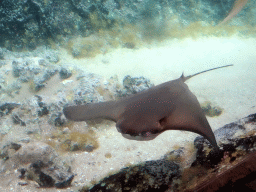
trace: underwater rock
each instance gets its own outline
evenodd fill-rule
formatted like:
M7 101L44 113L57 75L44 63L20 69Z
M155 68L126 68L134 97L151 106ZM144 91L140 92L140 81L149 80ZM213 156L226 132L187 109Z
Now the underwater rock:
M51 77L57 73L57 69L53 68L51 69L46 69L43 73L38 75L33 78L33 82L31 86L30 85L31 90L35 91L36 92L37 92L43 88L47 86L46 81L48 81Z
M88 152L91 152L97 148L99 147L97 145L87 144L84 146L84 150Z
M58 127L64 125L66 121L61 112L56 112L58 113L52 113L49 120L49 123Z
M51 51L50 52L46 52L45 54L45 58L49 60L49 61L53 63L57 63L60 59L59 58L58 52L54 51L55 52Z
M6 86L1 86L0 93L2 93L6 94L11 97L14 97L14 94L19 94L19 90L23 87L22 86L20 81L16 81Z
M72 76L72 71L71 70L67 68L61 67L61 71L60 69L59 74L61 79L66 79Z
M17 81L14 82L11 87L4 87L5 92L9 94L10 96L15 90L18 94L17 90L21 88L21 83L23 83L28 82L29 84L30 91L35 92L37 92L46 86L45 82L51 78L52 76L56 74L58 70L56 66L49 66L39 65L39 61L38 63L36 59L26 59L28 58L20 59L21 58L13 60L12 65L12 72L13 76L17 78Z
M36 52L20 53L12 52L8 51L8 58L19 57L16 59L12 59L11 70L7 67L2 67L0 71L0 94L3 94L3 97L15 97L14 93L15 94L19 94L20 90L23 86L23 83L28 83L29 90L33 92L37 92L46 86L46 81L47 81L60 70L58 66L50 65L47 59L30 58L34 55L39 57L48 51L43 48L39 48ZM12 81L6 81L9 79L8 74L11 74L16 78ZM43 53L40 53L39 50L42 50Z
M34 96L38 98L38 105L40 108L38 111L38 116L42 117L43 116L49 114L49 111L47 105L42 101L42 97L41 97L37 95Z
M2 103L4 104L0 104L0 116L8 115L13 109L21 105L17 103Z
M55 187L58 188L65 188L71 185L71 183L75 175L72 175L66 178L66 179L61 181L55 182Z
M27 82L34 77L32 76L35 75L39 74L42 70L39 66L32 61L28 59L20 59L18 60L14 60L12 63L12 70L13 76L17 78L22 82Z
M31 142L27 144L22 144L22 148L13 155L13 160L18 163L34 163L38 161L41 161L45 163L46 164L50 163L53 159L57 157L57 154L54 149L50 146L44 143L40 142Z
M24 71L24 66L20 66L22 65L17 61L13 61L12 64L12 68L13 76L15 77L19 77L21 75L21 71Z
M47 66L47 63L45 59L39 59L38 62L38 64L43 66Z
M94 144L96 145L84 143L82 144L78 142L72 142L71 140L70 147L70 151L82 151L91 152L96 149L98 148L98 147L97 143Z
M40 142L32 142L27 144L23 143L15 143L11 142L11 143L4 146L1 150L0 156L4 161L2 165L10 169L16 168L20 171L21 175L19 177L22 179L34 180L42 187L53 187L62 188L66 187L70 185L74 177L70 169L70 166L65 166L66 162L59 158L57 154L54 149L50 146L44 143ZM10 152L11 149L14 152Z
M182 147L176 150L174 150L166 154L165 154L163 158L169 160L176 162L179 162L180 160L184 155L184 149L186 148Z
M107 100L112 100L119 96L121 91L120 88L119 83L117 79L112 78L108 81L103 81L103 79L101 76L81 70L77 69L78 76L77 74L76 79L78 81L78 85L77 86L73 88L71 95L70 93L71 99L67 99L70 103L70 101L75 104L96 103L101 102Z
M10 155L9 153L11 149L12 151L12 149L16 151L20 149L21 147L21 145L17 143L16 143L13 142L9 143L3 146L1 150L0 149L1 154L0 152L0 158L4 160L5 161L9 159L9 155Z
M40 105L41 110L38 111L38 115L41 117L45 115L49 114L49 110L48 109L46 105L45 107L45 104L41 102L40 101L39 107Z
M13 113L12 115L12 119L14 124L18 124L22 126L26 126L26 124L20 117L17 113Z
M56 66L55 68L52 64L51 67L52 68L46 68L48 69L44 72L42 80L47 81L48 80L58 72L58 70Z
M132 77L128 75L124 77L123 82L124 90L122 90L121 96L125 96L138 93L151 87L154 86L151 82L150 84L150 80L143 77Z
M35 142L25 143L21 142L17 143L11 142L3 146L1 150L4 155L5 153L5 155L1 157L8 157L8 161L5 161L5 165L10 168L17 168L21 167L30 163L34 163L38 161L42 161L46 164L52 161L57 157L57 154L52 147L44 143L40 142ZM10 149L14 149L14 152L11 152Z
M95 87L100 86L100 78L91 74L87 74L87 75L83 77L79 77L80 79L80 81L77 87L74 88L74 101L76 104L89 103L99 102L104 101L104 99L96 90L95 92Z
M1 14L0 23L0 32L1 36L0 45L5 47L10 50L21 51L25 49L30 50L34 50L37 46L44 45L52 45L56 42L60 44L76 36L86 37L102 29L110 29L117 26L121 28L126 24L135 26L141 30L144 36L148 39L163 37L175 27L173 31L177 30L177 26L183 25L187 26L194 22L201 21L207 24L214 25L225 18L227 13L231 8L234 2L233 0L221 1L206 1L200 0L196 2L178 1L167 1L157 0L153 1L149 0L140 1L128 0L124 1L118 0L92 1L60 1L56 2L51 0L47 1L40 0L34 1L30 0L13 2L12 0L4 0L0 9ZM236 25L243 25L243 22L254 27L255 23L253 19L249 20L247 15L253 14L255 7L251 6L247 6L246 10L241 10L240 19L236 20ZM49 60L56 63L59 59L50 55ZM72 52L75 56L81 54L75 50Z
M49 187L64 188L70 186L72 181L74 177L74 175L68 172L65 173L57 167L52 163L50 163L46 164L41 161L37 161L37 162L30 164L30 166L26 169L21 169L21 174L23 174L27 179L36 181L39 185L41 187Z
M30 90L34 92L38 92L39 91L45 87L46 87L47 84L46 83L45 84L43 80L39 79L34 79L32 85L30 86Z
M108 192L115 191L148 191L152 192L163 191L167 190L172 184L174 180L180 177L181 171L179 165L171 161L164 159L160 159L162 160L157 160L147 161L141 164L121 169L118 173L109 176L103 179L98 183L89 189L83 188L79 191L84 192L89 192L104 191Z

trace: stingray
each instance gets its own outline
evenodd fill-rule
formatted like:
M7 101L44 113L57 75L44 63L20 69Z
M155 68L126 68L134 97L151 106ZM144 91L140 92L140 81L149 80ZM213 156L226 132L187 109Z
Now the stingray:
M76 121L83 121L100 118L108 119L116 122L117 129L125 138L137 140L151 140L158 136L161 133L167 130L179 130L195 132L203 136L210 142L213 147L218 148L216 140L212 130L205 116L195 95L190 91L188 87L184 82L192 77L205 72L233 65L226 65L220 67L209 69L186 77L182 74L180 78L166 82L135 94L116 101L112 101L64 107L63 111L66 118Z

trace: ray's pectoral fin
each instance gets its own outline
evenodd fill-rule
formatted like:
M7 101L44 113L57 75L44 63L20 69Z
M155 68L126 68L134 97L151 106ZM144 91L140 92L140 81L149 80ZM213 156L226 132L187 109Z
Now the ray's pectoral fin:
M117 106L117 102L113 101L111 101L107 102L95 103L89 104L72 106L68 106L63 109L64 114L68 119L76 121L83 121L87 120L100 118L104 118L115 121L116 122L118 118L120 111Z
M218 146L213 132L206 118L201 110L196 112L192 112L187 109L185 109L179 108L181 109L176 109L171 115L167 117L162 119L160 122L161 126L162 126L166 127L163 129L168 130L181 130L194 132L199 134L203 136L216 148L218 148Z

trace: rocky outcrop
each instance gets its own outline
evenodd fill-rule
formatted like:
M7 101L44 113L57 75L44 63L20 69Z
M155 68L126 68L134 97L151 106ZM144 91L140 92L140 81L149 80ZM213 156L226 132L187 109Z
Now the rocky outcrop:
M13 169L17 169L21 172L20 178L23 179L33 180L33 181L37 182L40 187L52 187L63 188L69 186L74 178L74 174L72 174L70 167L68 167L62 159L58 157L58 155L52 147L46 144L41 142L19 143L12 143L5 145L1 151L0 157L4 160L1 163L1 171L11 170Z
M1 37L0 42L0 46L12 50L20 51L24 49L33 50L39 45L51 44L55 41L61 43L74 36L80 36L85 37L101 29L109 29L117 25L121 27L127 25L134 25L139 27L143 35L148 38L165 36L166 30L173 30L178 25L186 26L193 22L201 21L205 25L215 23L216 25L219 21L223 20L232 6L234 1L230 0L224 1L166 1L158 0L154 1L148 0L141 1L129 0L102 0L98 1L94 0L90 1L58 0L50 1L36 0L28 0L24 1L16 0L3 0L0 6L0 31ZM246 17L244 13L253 12L254 6L248 6L242 11L240 20L238 20L239 25L244 22L251 25L255 25L255 21ZM135 47L132 43L126 42L125 46L130 47ZM167 25L171 20L171 28Z

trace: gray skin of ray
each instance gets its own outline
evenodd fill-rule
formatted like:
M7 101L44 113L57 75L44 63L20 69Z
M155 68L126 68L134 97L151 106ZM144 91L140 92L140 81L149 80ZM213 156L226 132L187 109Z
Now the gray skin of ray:
M187 80L195 76L209 71L231 66L233 65L227 65L210 69L186 77L182 74L180 78L160 84L160 85L152 87L146 90L119 100L117 101L110 101L90 104L70 106L65 107L63 111L66 118L76 121L83 121L100 118L108 119L116 122L117 129L125 138L139 140L151 140L158 136L161 133L167 130L179 130L195 132L203 136L210 142L213 147L218 148L217 142L210 126L204 114L196 97L189 89L185 82Z

